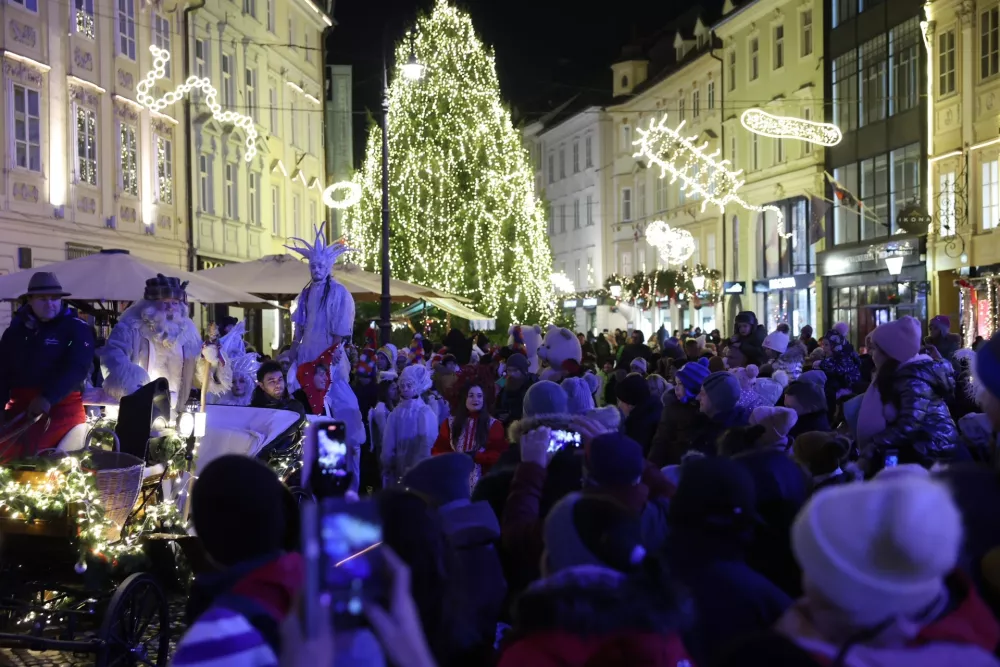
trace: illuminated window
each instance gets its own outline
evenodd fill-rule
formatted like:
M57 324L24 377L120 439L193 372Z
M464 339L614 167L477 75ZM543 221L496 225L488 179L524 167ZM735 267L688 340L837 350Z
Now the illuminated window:
M77 178L79 182L97 186L97 159L98 151L96 125L96 111L82 106L76 106L76 148Z
M74 27L78 35L92 39L96 38L96 27L94 9L94 0L75 0L74 7Z
M138 179L137 138L137 130L135 126L120 122L119 129L119 155L120 159L119 178L119 185L122 192L137 198L139 192Z
M168 204L173 202L173 167L172 162L173 158L172 143L171 139L160 135L155 135L155 142L157 166L156 197L159 202Z

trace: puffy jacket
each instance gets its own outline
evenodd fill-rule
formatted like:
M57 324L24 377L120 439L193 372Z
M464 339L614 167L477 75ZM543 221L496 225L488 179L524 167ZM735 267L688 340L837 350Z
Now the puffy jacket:
M936 461L953 459L957 454L958 430L947 405L954 392L955 384L952 366L948 361L935 361L924 355L898 367L893 375L891 404L895 409L895 419L890 421L885 429L871 438L862 452L862 458L877 460L891 450L899 450L899 463L910 462L928 466Z
M95 353L94 337L91 328L77 317L73 310L67 307L50 321L41 323L26 304L18 310L11 324L0 339L0 408L9 401L11 388L39 388L43 397L52 405L56 405L72 392L82 390L85 380L92 372Z
M687 451L692 435L692 430L699 413L698 403L694 399L683 404L672 391L663 397L663 408L658 426L653 438L648 458L653 464L661 468L668 465L680 464L683 456Z

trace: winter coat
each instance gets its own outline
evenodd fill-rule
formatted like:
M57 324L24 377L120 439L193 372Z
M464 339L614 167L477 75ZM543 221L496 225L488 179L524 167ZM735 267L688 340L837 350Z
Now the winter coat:
M946 461L957 457L958 430L948 410L948 401L954 393L954 378L951 364L945 361L935 361L924 355L920 355L898 366L893 374L892 397L882 397L887 426L862 444L861 458L878 461L891 450L899 451L899 463L919 463L928 467L936 461Z
M942 337L928 336L924 338L924 344L935 347L943 360L951 362L953 358L954 353L962 348L961 337L957 334L948 334Z
M858 642L845 650L844 641L832 641L824 636L808 615L808 610L800 603L792 607L777 623L776 629L811 654L818 664L825 667L835 664L836 657L844 651L843 660L837 664L847 667L999 667L1000 661L993 655L1000 640L1000 626L987 607L968 583L955 575L947 581L951 597L949 609L944 615L922 627L901 621L889 629L893 634L893 639L887 638L885 633L867 643Z
M663 405L659 423L655 432L647 458L654 465L661 468L668 465L680 464L683 456L687 451L693 432L693 427L699 415L699 407L697 402L693 400L683 403L672 392L664 396Z
M998 468L998 460L997 451L1000 446L1000 434L993 427L988 415L981 413L970 413L959 419L957 425L965 444L975 460L992 464L994 468Z
M865 478L862 470L853 465L847 465L843 469L839 468L833 473L826 475L814 476L812 479L812 486L811 495L825 489L861 481Z
M600 667L632 665L647 667L686 667L692 663L676 628L677 622L670 610L657 609L654 602L637 601L625 582L624 575L608 569L596 567L579 567L562 571L534 584L515 603L512 636L500 656L498 667Z
M692 423L691 436L687 450L695 450L707 456L715 456L717 452L716 444L719 437L728 429L739 426L747 426L750 414L746 409L738 407L729 412L718 414L713 417L709 417L700 411Z
M829 416L826 410L799 415L796 423L789 432L789 438L795 438L802 434L815 431L828 432L832 430L830 424Z
M502 613L507 594L507 585L497 548L500 538L500 527L496 516L487 503L460 500L438 507L444 531L454 549L461 567L459 575L463 580L458 588L467 593L466 600L471 606L470 612L474 619L474 626L479 634L480 643L491 645L495 642L496 624Z
M751 329L749 334L744 337L734 332L735 341L730 340L729 344L738 347L743 354L747 357L748 363L757 364L759 365L764 363L766 356L763 346L767 333L764 327L760 326L754 313L747 313L751 320Z
M302 428L306 422L305 409L299 401L287 397L281 400L274 399L259 387L255 387L251 400L250 407L289 411L298 413L300 418L280 435L275 438L263 448L259 456L263 457L272 452L286 451L300 442L302 433Z
M781 371L785 372L788 376L789 381L797 380L803 370L804 360L808 353L805 345L795 338L789 344L785 353L781 354L778 358L771 362L773 372Z
M603 368L604 362L613 360L610 344L602 333L594 343L594 349L596 354L599 367Z
M12 389L36 388L41 390L41 395L53 406L59 403L71 393L82 391L85 380L92 373L95 350L93 331L86 323L76 317L76 313L67 307L49 322L40 322L27 304L19 309L0 340L0 408L8 403Z
M395 484L402 475L423 459L430 457L433 445L438 435L438 420L436 411L425 403L421 397L402 399L389 415L382 440L382 449L380 460L383 477L383 487L387 488Z
M840 350L819 361L819 369L825 372L827 378L825 388L829 405L834 405L839 392L846 390L850 391L861 379L861 364L860 359L850 344L845 342Z
M438 455L453 452L458 452L472 454L476 467L473 473L476 480L482 475L488 473L490 469L499 459L501 454L509 447L502 423L495 418L487 416L489 422L486 441L482 447L477 447L475 440L478 419L473 415L464 423L463 432L456 443L452 441L452 430L455 418L451 416L443 422L439 430L438 436L432 448L432 455Z
M616 369L624 370L629 373L632 361L638 358L643 358L647 363L647 368L652 365L652 351L648 346L642 343L628 343L623 347L619 357Z
M529 374L521 386L515 390L510 389L506 384L497 396L495 414L506 424L510 424L523 418L523 403L524 397L531 386L538 381L537 376Z
M645 402L633 408L624 421L624 433L642 446L645 457L649 454L654 435L659 424L662 410L662 402L659 396L650 396Z

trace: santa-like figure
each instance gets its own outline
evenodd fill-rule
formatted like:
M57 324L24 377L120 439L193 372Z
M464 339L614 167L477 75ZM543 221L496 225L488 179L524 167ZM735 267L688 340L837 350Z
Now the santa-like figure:
M203 348L202 358L197 367L198 387L207 382L208 403L212 404L245 407L250 405L256 381L256 375L261 363L256 353L246 351L243 337L245 333L245 322L240 321L218 340L217 344L207 345Z
M169 385L174 411L182 411L190 394L198 361L201 357L202 342L196 326L189 317L185 283L176 278L159 275L146 281L143 299L130 306L122 315L110 335L105 346L98 351L104 376L103 391L111 398L120 399L156 379L165 378Z

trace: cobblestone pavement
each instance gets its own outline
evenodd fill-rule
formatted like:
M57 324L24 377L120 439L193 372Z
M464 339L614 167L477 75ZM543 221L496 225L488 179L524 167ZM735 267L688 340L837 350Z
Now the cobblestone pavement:
M80 654L52 651L33 651L22 649L0 649L0 667L92 667L95 663L95 656L91 654ZM182 596L172 596L169 603L171 620L170 652L172 656L178 641L185 629L183 621L186 598ZM158 667L166 667L165 664Z

